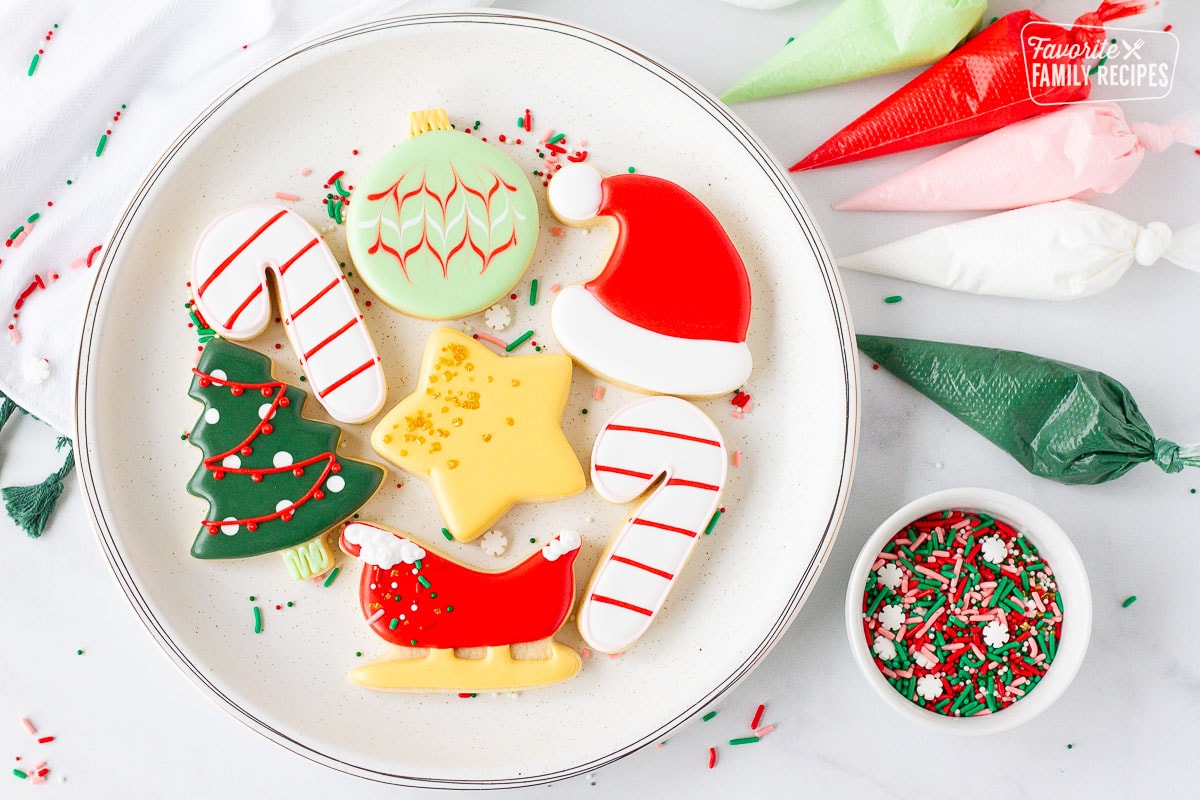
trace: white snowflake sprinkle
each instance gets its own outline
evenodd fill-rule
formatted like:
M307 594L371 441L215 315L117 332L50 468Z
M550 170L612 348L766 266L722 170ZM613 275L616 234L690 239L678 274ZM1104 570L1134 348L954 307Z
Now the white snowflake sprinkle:
M905 619L905 614L902 606L893 604L885 606L878 614L878 619L881 625L886 629L893 632L899 630L903 624Z
M897 650L893 641L881 636L875 639L872 649L879 658L885 661L889 661L895 658L897 654Z
M29 383L35 385L39 385L46 382L50 375L50 365L48 360L43 358L36 358L25 361L22 367L23 378Z
M923 651L919 651L913 654L913 659L916 664L924 669L928 669L934 666L937 662L928 658Z
M997 564L1004 560L1007 554L1007 547L1003 540L997 536L989 536L981 539L981 553L983 558L990 563Z
M941 681L933 675L925 675L918 679L916 690L919 695L927 701L931 701L939 697L943 692L943 686Z
M486 532L480 540L480 544L483 551L489 555L496 557L503 555L508 545L507 539L504 533L498 530Z
M1008 642L1010 637L1008 628L1005 624L996 620L987 623L983 631L983 638L988 647L994 648L999 647Z
M502 331L508 327L511 323L511 312L505 305L498 303L485 310L484 315L484 321L485 325L493 330Z
M878 578L880 583L889 589L894 591L900 586L903 576L902 570L894 563L890 562L881 567L878 573Z

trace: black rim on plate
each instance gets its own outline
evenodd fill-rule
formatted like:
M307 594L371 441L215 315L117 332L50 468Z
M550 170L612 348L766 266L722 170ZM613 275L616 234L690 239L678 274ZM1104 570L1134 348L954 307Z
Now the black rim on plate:
M76 374L75 421L80 477L84 498L103 551L120 586L152 636L185 674L251 729L309 760L346 773L385 783L428 788L487 789L515 788L554 782L593 771L664 737L739 683L778 641L808 596L831 549L845 507L855 458L858 410L857 379L852 330L843 295L832 260L788 176L756 137L716 98L670 68L610 38L578 26L534 16L504 12L473 12L432 14L392 18L348 28L301 45L241 79L211 104L174 140L144 178L118 220L104 248L100 270L89 298ZM757 162L787 205L818 261L835 320L846 390L842 464L836 496L817 547L789 599L765 637L734 671L720 681L711 691L657 729L636 740L582 764L549 773L486 779L431 778L380 771L323 753L276 728L225 694L166 632L124 560L110 513L101 501L97 478L98 465L90 435L96 420L89 420L88 396L92 382L91 367L99 335L97 314L105 291L118 282L113 269L115 258L140 209L181 150L226 103L273 69L297 57L348 38L381 31L410 27L462 23L521 27L549 32L586 42L627 61L682 93L715 121Z

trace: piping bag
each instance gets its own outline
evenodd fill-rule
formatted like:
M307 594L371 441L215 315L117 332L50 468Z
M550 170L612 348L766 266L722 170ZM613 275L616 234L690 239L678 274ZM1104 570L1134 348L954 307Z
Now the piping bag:
M1131 178L1141 164L1146 152L1161 153L1176 142L1200 148L1200 113L1195 112L1165 124L1142 122L1127 123L1120 106L1110 103L1070 105L1050 114L1028 119L966 143L834 206L839 210L874 211L992 210L1012 208L1070 198L1084 198L1115 192Z
M811 27L769 58L720 97L727 104L812 89L934 63L959 44L980 24L987 0L846 0Z
M858 335L858 349L1015 458L1032 474L1067 484L1095 484L1118 478L1140 463L1152 461L1169 474L1200 465L1200 445L1181 446L1155 436L1126 387L1104 373L1022 352L911 339Z
M1078 18L1071 29L1052 24L1028 9L1006 14L859 117L790 168L793 172L855 161L984 134L1029 117L1055 110L1055 105L1087 99L1091 84L1038 87L1031 91L1021 37L1022 28L1030 23L1043 23L1038 34L1052 40L1049 46L1078 44L1094 48L1106 35L1099 27L1105 23L1145 12L1151 0L1105 0L1097 9ZM1075 70L1084 70L1083 57L1053 61Z
M1117 213L1071 199L1014 210L935 228L864 252L837 259L838 266L964 292L1033 299L1066 300L1089 296L1112 286L1136 263L1148 267L1163 258L1185 269L1200 272L1200 224L1173 233L1166 224L1154 221L1143 227Z

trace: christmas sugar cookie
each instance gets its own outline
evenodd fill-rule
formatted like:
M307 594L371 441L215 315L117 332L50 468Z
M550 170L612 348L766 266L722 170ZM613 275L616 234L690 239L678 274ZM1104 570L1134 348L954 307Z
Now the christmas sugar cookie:
M597 438L592 455L591 477L596 490L609 502L626 503L653 489L623 522L599 562L584 593L576 619L585 642L602 653L623 652L646 631L662 607L679 574L719 506L721 492L726 482L728 458L723 440L716 426L697 406L679 398L663 396L644 399L625 407L608 420Z
M586 486L581 464L559 427L569 390L572 368L569 357L554 354L500 357L475 339L448 327L434 330L424 350L415 391L383 416L371 435L372 447L390 462L428 481L449 532L459 541L471 541L483 533L516 502L560 499L581 492Z
M423 656L416 654L382 660L353 669L349 678L357 684L376 689L419 691L506 691L557 683L577 674L581 660L573 650L551 639L571 610L575 588L573 566L581 542L577 532L564 531L518 565L500 572L484 572L468 567L407 536L371 523L352 522L345 526L340 541L343 551L365 562L360 583L361 610L374 633L394 645L428 650ZM530 658L516 658L509 646L545 642ZM456 657L455 648L486 648L480 658Z
M203 451L204 459L186 488L192 494L207 500L210 505L190 553L199 560L241 558L283 550L285 563L295 578L312 577L332 568L332 559L319 536L350 516L373 495L382 482L384 470L376 465L336 455L340 432L335 426L301 417L306 393L271 377L271 361L263 355L219 338L206 343L188 394L205 406L190 435L190 442Z
M744 263L717 218L696 197L672 182L645 175L624 173L604 177L587 163L571 163L555 173L546 196L552 213L566 225L589 226L606 222L616 227L614 243L601 274L585 284L564 288L551 308L551 326L561 346L587 369L614 382L648 392L698 397L719 395L737 389L751 373L752 359L745 341L751 307L750 285Z
M318 400L335 420L350 423L367 421L383 408L387 387L375 346L336 259L317 233L299 214L279 206L253 205L229 212L212 222L198 240L192 260L192 286L198 310L221 336L240 341L255 338L267 328L272 310L265 273L273 271L284 328Z
M528 267L537 242L539 218L535 195L522 169L500 150L468 134L452 129L443 109L413 114L410 137L374 164L355 190L347 224L349 251L361 278L383 301L403 313L427 319L444 320L466 316L486 309L511 290Z

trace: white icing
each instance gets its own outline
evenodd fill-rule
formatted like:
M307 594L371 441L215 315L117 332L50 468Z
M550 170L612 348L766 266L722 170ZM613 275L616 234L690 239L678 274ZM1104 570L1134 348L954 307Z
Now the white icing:
M273 403L263 403L258 410L258 416L264 420L269 418L267 417L273 418L276 412L272 411Z
M581 602L577 618L581 635L592 648L607 653L624 651L642 635L654 619L720 503L720 496L728 475L728 456L721 434L713 422L697 406L679 398L663 396L643 399L622 409L606 422L593 447L591 477L596 490L609 502L627 502L645 493L661 475L665 477L656 490L630 514L615 535L608 556L597 565ZM650 616L592 599L596 594L649 610ZM693 532L695 536L637 523L641 519ZM669 579L644 568L613 559L614 555L674 576ZM678 435L613 429L613 426L645 429ZM649 475L645 479L605 469L612 468ZM683 484L667 485L673 480L702 484L712 489Z
M228 523L231 522L234 524L225 524L220 527L221 532L231 536L236 534L240 530L240 525L236 523L237 517L226 517L224 521Z
M418 545L389 531L364 523L348 523L345 528L342 535L347 542L360 548L359 559L368 564L388 570L399 563L412 564L426 556L426 551Z
M214 379L221 381L226 381L228 380L226 372L222 369L217 369L211 370L210 376Z
M1117 213L1071 199L1018 209L943 226L864 252L838 259L838 266L950 289L980 294L1037 299L1073 299L1097 293L1114 285L1135 263L1150 265L1161 257L1187 269L1200 270L1200 226L1172 233L1163 223L1151 223L1143 228Z
M293 457L288 451L278 451L273 458L273 465L277 468L281 468L291 466L293 462Z
M569 163L555 173L547 190L547 200L553 214L567 224L587 222L596 216L601 204L602 196L602 176L597 170L588 164L582 163Z
M345 481L340 475L332 475L326 481L325 485L328 490L334 493L340 492L344 489Z
M204 419L207 424L214 425L220 421L220 413L218 409L214 408L210 408L205 411Z
M702 397L727 393L741 386L752 370L752 357L745 343L668 336L639 327L613 314L581 285L564 287L551 307L551 326L560 345L573 357L594 372L615 381L655 393Z
M29 383L35 385L39 385L46 382L50 375L50 364L48 360L44 358L32 358L24 362L22 366L22 373L25 380Z
M285 319L285 330L317 398L335 420L352 423L363 422L376 415L385 404L386 383L376 349L337 262L315 230L297 213L277 206L257 205L231 211L213 221L199 238L192 259L192 282L198 309L218 333L232 340L248 340L262 333L272 318L266 271L274 271L280 307ZM271 219L281 212L282 216L260 233L222 270L221 265ZM283 272L281 267L315 239L317 243L305 251ZM343 381L350 372L368 362L371 366ZM349 322L351 327L338 333Z
M236 454L232 454L225 457L222 461L222 466L228 469L238 469L241 465L241 458Z
M541 551L544 558L548 561L556 561L560 556L578 549L581 544L581 538L578 532L568 530L561 533L545 545Z
M289 508L293 505L293 501L285 499L278 502L275 508L276 512L280 512L284 511Z

